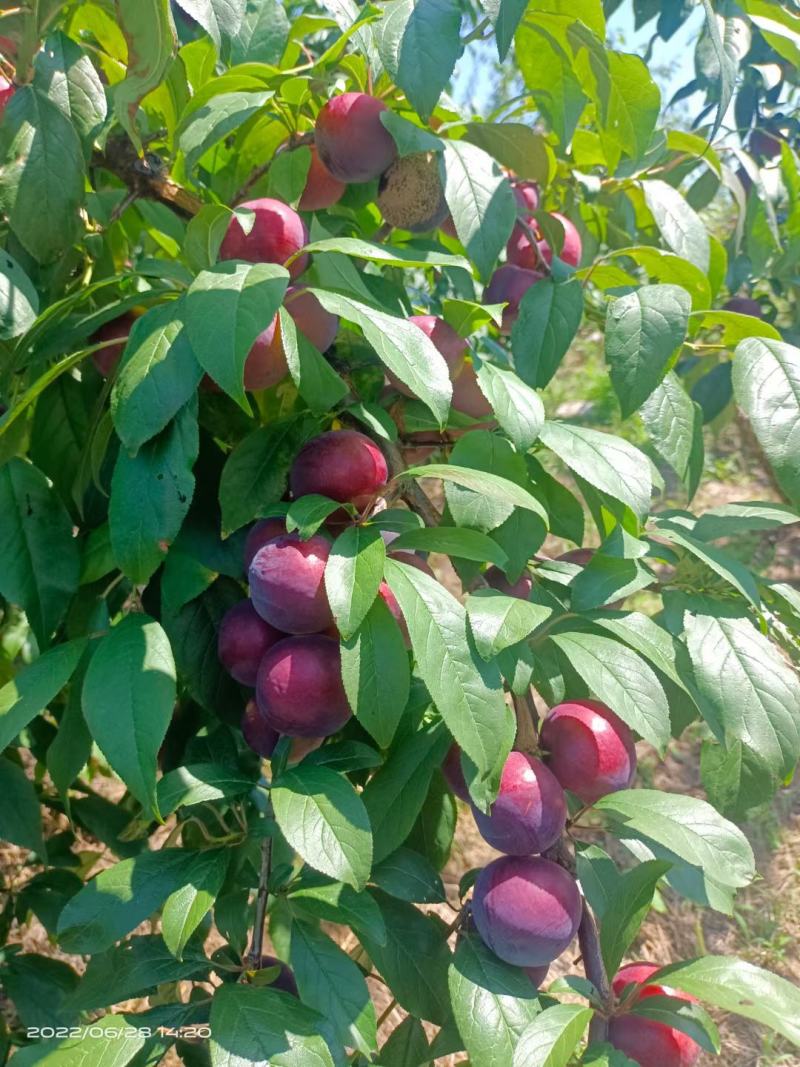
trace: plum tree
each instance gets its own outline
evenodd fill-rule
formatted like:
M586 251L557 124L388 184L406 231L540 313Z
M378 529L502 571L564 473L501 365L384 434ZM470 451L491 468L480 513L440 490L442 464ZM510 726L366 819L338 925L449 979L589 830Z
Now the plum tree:
M250 600L244 600L229 609L221 621L218 630L218 654L221 663L236 681L250 687L254 686L259 663L269 648L286 635L269 624L257 613Z
M693 1067L701 1054L701 1047L691 1036L673 1027L623 1010L610 1019L608 1039L612 1045L642 1067ZM646 963L629 963L618 971L612 983L614 993L618 996L633 982L642 986L627 1004L628 1009L644 998L661 995L673 997L694 1003L697 999L660 984L647 984L647 980L660 969L657 965Z
M319 156L316 145L310 145L311 159L304 189L298 203L298 208L303 211L317 211L329 208L340 200L346 190L346 183L335 178L325 166Z
M286 638L272 647L261 661L256 682L256 700L267 724L278 732L293 737L325 737L340 730L352 714L342 683L338 642L328 636L313 634Z
M116 368L122 355L130 331L136 319L136 315L130 311L105 323L90 337L89 342L92 345L107 341L110 343L92 353L92 360L98 372L105 378L109 377Z
M306 224L293 208L277 199L264 197L238 204L239 209L246 209L254 214L252 228L246 233L238 218L231 219L221 245L219 255L222 260L234 259L283 265L308 243L309 237ZM297 278L308 268L309 256L305 254L292 261L288 269L293 280Z
M243 560L245 572L247 572L254 557L261 547L275 538L287 534L285 519L274 517L260 520L253 524L246 537L243 550Z
M382 451L369 437L355 430L329 431L309 441L298 453L292 465L289 479L291 491L295 499L308 494L321 494L343 503L352 503L358 508L364 507L386 484L388 477L388 466Z
M481 871L475 882L472 900L472 912L479 934L488 947L505 962L522 967L540 967L549 964L565 951L577 933L581 915L581 898L575 879L558 864L539 857L504 856L492 862Z
M330 98L319 111L315 127L315 143L320 157L327 170L338 180L347 183L367 182L379 177L395 160L397 153L395 141L382 123L380 117L386 110L386 104L375 96L358 92L346 92Z
M521 856L544 852L556 843L565 827L567 815L566 801L562 787L549 769L538 759L513 750L503 766L498 794L488 814L481 812L473 803L472 811L480 833L491 846L509 855Z
M586 804L591 804L606 794L630 787L635 776L637 763L636 750L630 729L613 711L600 702L591 700L576 700L563 703L551 709L544 721L541 732L541 743L547 754L546 759L547 765L564 788L574 793Z
M520 301L529 288L542 279L543 275L540 271L521 267L512 263L507 263L495 270L484 292L484 303L489 304L506 304L502 314L501 334L510 334L514 323L518 317Z
M303 541L297 533L290 533L270 540L255 553L248 570L250 593L254 608L262 618L279 630L293 634L312 634L323 630L334 623L324 584L324 572L330 552L330 543L324 536L317 534Z

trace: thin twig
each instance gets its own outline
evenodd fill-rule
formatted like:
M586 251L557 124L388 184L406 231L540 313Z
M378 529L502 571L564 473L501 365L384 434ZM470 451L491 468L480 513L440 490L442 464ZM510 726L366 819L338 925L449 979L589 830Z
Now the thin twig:
M272 837L264 837L261 848L261 863L257 896L256 900L253 932L251 946L248 957L253 966L259 968L263 951L264 932L269 893L268 886L271 873L272 857Z
M441 515L426 494L413 478L403 480L400 496L410 508L422 518L426 526L435 527L441 523ZM384 442L384 449L389 465L392 478L400 478L405 468L404 460L397 446L390 442Z

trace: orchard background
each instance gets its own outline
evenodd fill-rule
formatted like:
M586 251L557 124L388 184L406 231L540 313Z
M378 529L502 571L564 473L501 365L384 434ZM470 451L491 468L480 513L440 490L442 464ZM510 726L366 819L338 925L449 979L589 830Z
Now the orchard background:
M800 128L800 9L794 0L529 0L280 3L276 0L3 1L0 11L0 765L2 1055L20 1067L121 1067L145 1064L410 1067L468 1062L477 1067L676 1067L800 1063L796 761L800 755L800 518ZM694 79L666 95L652 46L681 38L694 19ZM651 39L642 58L607 37L607 17L626 13ZM482 84L480 115L450 97L454 78Z

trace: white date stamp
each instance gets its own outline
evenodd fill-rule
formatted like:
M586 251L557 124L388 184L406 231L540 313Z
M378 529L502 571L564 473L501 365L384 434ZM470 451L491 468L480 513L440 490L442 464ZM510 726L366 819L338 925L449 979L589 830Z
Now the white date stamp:
M26 1028L26 1037L31 1040L72 1039L98 1038L115 1039L140 1037L147 1039L155 1037L171 1037L189 1040L209 1038L211 1031L208 1025L138 1027L129 1025L115 1026L90 1024L67 1026L39 1026Z

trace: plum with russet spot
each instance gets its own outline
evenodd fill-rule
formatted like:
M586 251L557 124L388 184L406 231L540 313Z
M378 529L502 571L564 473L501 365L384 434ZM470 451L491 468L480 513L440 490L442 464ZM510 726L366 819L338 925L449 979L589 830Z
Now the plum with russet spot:
M559 865L540 857L502 856L483 869L476 880L472 900L472 912L479 934L488 947L501 959L513 965L523 967L539 967L550 963L567 949L577 932L582 910L581 896L575 879Z
M278 732L293 737L326 737L342 728L352 715L342 682L339 643L330 637L317 634L288 637L274 645L261 661L256 682L256 699L267 724Z
M592 804L609 793L630 788L635 776L637 761L634 739L628 726L605 704L592 700L576 700L562 703L550 710L544 721L540 736L542 746L546 753L546 763L563 787L576 795L586 804Z
M265 653L286 635L267 622L256 612L250 600L243 600L228 610L221 620L218 632L218 658L226 670L239 684L254 687L259 664Z
M262 618L281 631L292 634L314 634L332 625L333 619L324 584L324 574L330 552L330 542L319 533L303 541L296 532L271 539L257 551L251 562L248 573L251 596L255 609Z
M517 751L511 751L503 767L498 794L487 815L472 804L473 817L483 838L494 848L509 855L522 856L543 852L554 845L564 831L567 815L566 801L563 789L553 774L539 759Z

